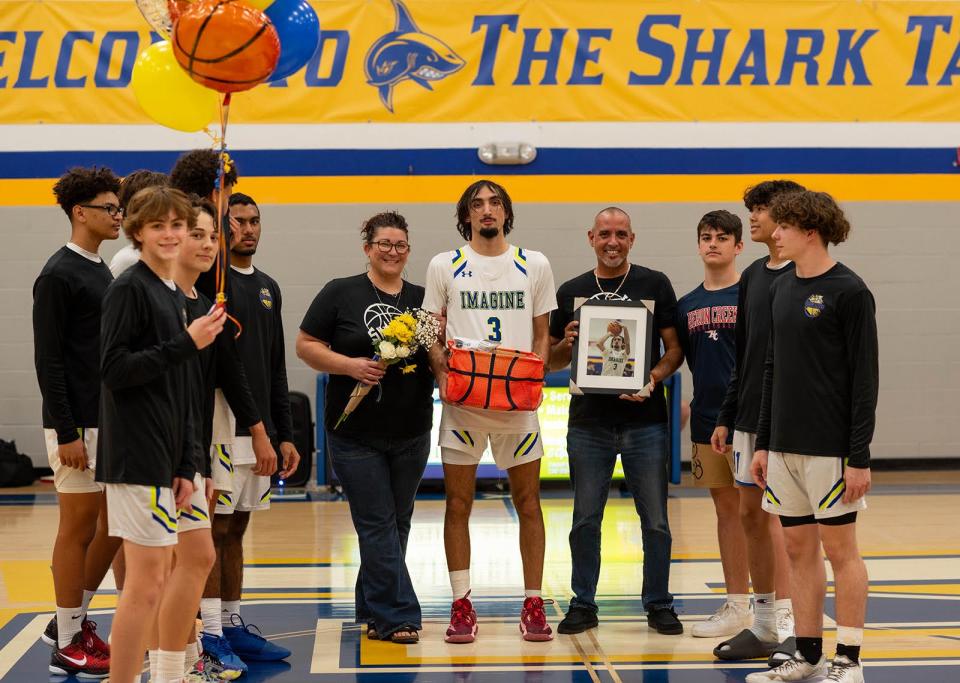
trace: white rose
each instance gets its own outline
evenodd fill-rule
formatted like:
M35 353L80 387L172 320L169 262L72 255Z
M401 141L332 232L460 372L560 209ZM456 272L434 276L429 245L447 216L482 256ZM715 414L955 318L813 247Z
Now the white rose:
M396 348L396 356L401 359L406 358L410 355L410 351L409 347L405 346L400 346Z
M379 348L381 358L385 360L389 360L397 358L397 349L390 341L380 341Z

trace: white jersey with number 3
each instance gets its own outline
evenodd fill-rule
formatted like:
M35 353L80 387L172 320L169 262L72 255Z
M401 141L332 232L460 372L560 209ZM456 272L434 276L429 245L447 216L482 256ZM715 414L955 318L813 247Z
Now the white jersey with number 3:
M446 308L446 339L490 340L508 348L531 352L533 344L533 319L557 308L553 275L547 258L541 252L529 251L512 245L500 256L481 256L466 244L459 249L439 254L432 259L427 270L425 298L422 305L424 309L436 313ZM473 428L491 432L508 433L537 430L536 412L498 412L444 405L443 423L451 421L459 428Z
M621 351L610 349L602 353L602 367L601 376L610 376L623 377L628 355L625 349Z

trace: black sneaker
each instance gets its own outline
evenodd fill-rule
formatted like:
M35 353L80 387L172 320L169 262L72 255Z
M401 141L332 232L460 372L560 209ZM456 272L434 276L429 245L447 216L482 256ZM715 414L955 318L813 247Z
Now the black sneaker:
M669 608L654 608L647 613L647 619L648 625L659 633L665 635L678 635L683 633L683 625L679 620L674 609Z
M597 613L588 608L579 606L570 606L565 617L559 624L557 628L558 633L565 634L578 634L590 629L598 626L598 622Z
M51 618L51 619L41 637L42 641L49 646L56 648L58 647L58 632L56 616Z

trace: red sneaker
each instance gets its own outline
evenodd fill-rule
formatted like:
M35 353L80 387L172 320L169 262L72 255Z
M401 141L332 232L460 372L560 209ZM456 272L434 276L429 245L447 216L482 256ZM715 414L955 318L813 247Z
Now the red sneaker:
M103 679L109 675L109 658L90 649L82 631L75 635L70 645L61 649L54 649L49 667L50 673L63 676L74 675L79 678L86 679Z
M553 639L553 632L547 621L544 609L544 600L539 597L530 597L525 599L521 613L520 623L519 627L524 640L531 641L549 641Z
M85 618L82 623L81 632L83 634L84 642L87 649L107 659L110 657L110 645L102 640L96 633L97 623Z
M471 643L475 640L478 630L476 613L469 598L470 591L464 597L453 602L451 613L450 624L446 632L445 641L449 643Z

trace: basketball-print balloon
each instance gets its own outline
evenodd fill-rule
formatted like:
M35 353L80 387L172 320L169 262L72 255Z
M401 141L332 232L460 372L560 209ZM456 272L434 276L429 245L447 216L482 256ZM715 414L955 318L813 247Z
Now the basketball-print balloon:
M275 69L280 53L280 41L271 20L261 11L236 0L201 0L186 7L175 22L172 41L178 63L196 81L209 88L224 93L248 90L267 80Z

